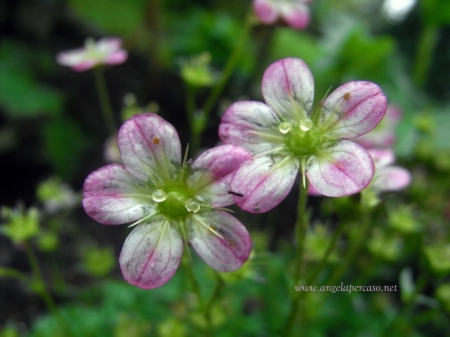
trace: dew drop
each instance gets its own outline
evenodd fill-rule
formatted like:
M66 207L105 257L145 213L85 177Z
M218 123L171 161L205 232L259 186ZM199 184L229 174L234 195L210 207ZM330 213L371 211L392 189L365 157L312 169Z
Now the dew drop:
M282 134L286 134L287 133L291 130L293 125L289 122L281 122L283 123L279 124L279 130Z
M153 191L152 195L152 199L156 202L162 202L168 198L168 194L164 191L160 189Z
M190 212L195 213L200 210L200 204L195 201L194 200L190 198L185 201L185 205L186 209Z
M302 131L306 131L310 130L313 126L313 122L312 121L308 116L300 121L300 128Z

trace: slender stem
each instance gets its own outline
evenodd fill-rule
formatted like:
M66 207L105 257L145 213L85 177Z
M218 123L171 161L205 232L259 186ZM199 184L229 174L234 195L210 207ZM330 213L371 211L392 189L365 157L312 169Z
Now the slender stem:
M103 70L103 66L93 68L95 80L101 106L103 117L106 125L110 134L113 135L117 130L114 120L114 118L111 107L108 93L104 77Z
M59 323L62 329L67 333L71 334L65 321L61 315L56 305L48 291L43 278L38 262L31 244L27 242L26 245L26 249L27 255L32 271L35 280L38 282L35 290L42 299L48 308L52 313Z
M295 226L295 238L297 247L296 251L293 275L293 279L296 284L300 283L302 265L304 240L306 235L307 225L306 207L307 199L308 182L306 182L304 187L302 182L304 181L300 180L299 189L299 197L297 207L297 218Z
M205 320L206 324L206 337L213 336L213 328L210 314L209 310L206 310L207 306L201 292L200 287L194 275L192 268L192 263L189 257L184 260L183 265L190 281L193 289L198 298L199 306L204 315Z
M195 120L196 116L195 107L195 89L191 85L187 84L186 89L186 108L188 120L190 128L190 141L189 146L192 154L195 155L199 148L200 144L200 138L202 130L199 130Z
M406 305L400 310L396 316L390 323L386 328L384 332L381 336L386 337L392 336L394 331L395 326L401 321L405 320L405 315L413 309L416 304L416 300L418 295L422 292L423 289L427 284L429 274L425 272L421 274L421 275L418 281L417 281L414 293L412 297Z
M307 286L314 283L318 276L325 266L328 260L329 256L333 250L344 228L343 222L342 224L341 222L331 238L327 248L319 263L307 279L306 284ZM301 291L296 293L295 297L292 302L291 309L283 329L281 336L286 337L290 336L294 325L296 316L299 309L300 300L303 296L305 292Z
M250 12L245 19L243 28L235 46L225 66L220 78L215 86L214 86L206 100L205 104L202 111L205 116L205 120L207 119L211 111L218 99L231 75L236 67L241 56L246 47L246 43L252 26L252 15Z
M371 220L371 213L370 208L364 207L362 211L363 215L363 222L362 227L357 239L353 240L351 245L345 258L343 263L339 267L334 270L328 282L328 285L333 285L344 275L348 268L355 259L369 236L370 231L372 228L370 218Z
M435 49L438 38L438 34L439 32L437 27L427 26L422 32L420 38L416 56L414 69L413 76L414 82L417 87L423 87L425 81L431 64L431 59Z

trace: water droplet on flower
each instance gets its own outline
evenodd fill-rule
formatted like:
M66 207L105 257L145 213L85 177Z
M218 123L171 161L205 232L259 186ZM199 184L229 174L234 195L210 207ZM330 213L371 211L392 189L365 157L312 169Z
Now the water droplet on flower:
M283 123L279 124L279 130L282 134L286 134L287 133L291 130L293 125L289 122L281 122Z
M310 130L313 126L313 122L312 121L308 116L300 121L300 128L302 131L306 131Z
M156 202L161 202L167 199L168 198L168 194L164 191L160 189L153 191L152 195L152 199Z
M185 205L186 209L190 212L195 213L200 210L200 204L195 201L191 198L186 200Z

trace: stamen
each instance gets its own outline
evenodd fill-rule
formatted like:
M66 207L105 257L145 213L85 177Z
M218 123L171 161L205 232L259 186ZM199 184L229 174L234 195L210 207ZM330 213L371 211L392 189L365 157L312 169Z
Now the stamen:
M164 191L160 189L153 191L152 195L152 199L156 202L162 202L168 198L168 194Z
M283 123L279 124L279 131L283 134L285 134L289 132L292 128L293 127L292 123L288 122L281 122Z
M185 201L185 206L188 211L192 213L195 213L199 211L200 209L200 204L192 199L190 198Z

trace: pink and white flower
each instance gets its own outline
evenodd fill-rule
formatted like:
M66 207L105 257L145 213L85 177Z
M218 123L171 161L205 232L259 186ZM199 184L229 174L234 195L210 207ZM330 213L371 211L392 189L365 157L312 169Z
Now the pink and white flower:
M374 174L374 166L372 158L363 147L347 140L362 135L376 126L384 116L387 104L386 97L378 86L370 82L356 81L347 83L339 87L313 109L314 82L311 72L301 59L287 58L274 63L266 69L262 82L262 94L267 104L253 101L245 101L232 104L224 114L219 130L219 135L223 142L242 146L252 152L253 157L246 161L236 172L230 187L245 196L235 198L235 202L244 210L257 213L268 211L282 201L292 188L297 172L301 171L304 184L307 177L316 190L323 195L337 197L357 193L369 184Z
M103 38L95 42L92 38L87 39L83 48L57 53L56 59L59 64L70 67L75 71L81 72L102 64L113 65L122 64L127 60L128 54L126 50L121 48L122 44L122 40L119 38Z
M409 171L401 167L391 165L395 160L395 155L393 151L389 149L369 149L368 151L374 160L375 166L375 175L369 187L376 192L398 191L407 187L411 181L411 175Z
M309 24L310 18L309 8L308 4L311 0L253 0L253 8L256 15L261 22L268 25L274 24L280 19L292 28L302 30Z
M371 189L376 193L401 190L407 187L411 181L411 175L409 171L401 167L391 165L395 160L395 153L390 149L381 149L373 148L368 150L369 153L374 160L375 170L374 176L371 182L367 188ZM308 189L308 194L318 196L322 195L311 184Z
M232 145L224 145L206 151L191 164L181 158L181 148L178 135L174 127L156 114L139 114L126 121L119 131L118 142L123 164L110 164L95 171L88 176L84 184L83 206L87 214L102 224L113 225L133 222L134 229L125 241L119 260L124 278L132 284L148 290L162 285L173 276L182 258L183 244L191 245L208 265L219 271L231 271L237 269L248 259L251 248L251 240L249 234L243 225L222 207L234 203L229 184L233 172L240 164L251 156L246 150Z
M400 121L402 115L401 111L398 107L392 106L388 106L386 113L384 117L380 123L371 131L361 136L354 138L353 141L354 141L367 149L374 148L384 148L393 147L395 140L395 129L397 125Z

